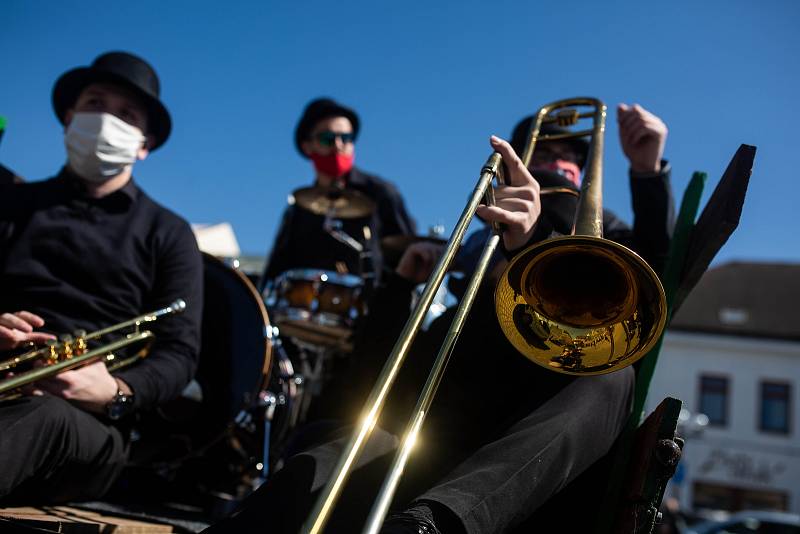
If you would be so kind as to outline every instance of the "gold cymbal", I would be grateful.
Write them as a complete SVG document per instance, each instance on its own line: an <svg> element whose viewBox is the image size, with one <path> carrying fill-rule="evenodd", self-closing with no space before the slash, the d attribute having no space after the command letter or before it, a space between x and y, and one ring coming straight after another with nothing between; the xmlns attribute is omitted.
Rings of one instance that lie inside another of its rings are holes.
<svg viewBox="0 0 800 534"><path fill-rule="evenodd" d="M332 217L345 219L363 217L367 216L373 212L375 208L374 202L362 193L351 189L344 189L333 187L312 186L298 189L293 192L290 197L290 203L294 202L301 207L319 215L331 215Z"/></svg>

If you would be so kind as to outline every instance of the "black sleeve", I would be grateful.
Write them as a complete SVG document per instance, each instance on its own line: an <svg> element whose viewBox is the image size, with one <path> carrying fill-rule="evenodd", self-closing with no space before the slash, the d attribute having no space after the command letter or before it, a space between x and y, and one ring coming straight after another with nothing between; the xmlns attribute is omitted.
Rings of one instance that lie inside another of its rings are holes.
<svg viewBox="0 0 800 534"><path fill-rule="evenodd" d="M179 298L186 302L186 309L183 313L170 315L158 320L152 328L156 336L156 341L149 355L140 362L117 373L118 377L130 385L135 394L135 404L137 408L147 408L178 396L195 374L200 347L203 301L203 263L196 241L188 225L181 221L162 236L164 241L159 244L155 260L156 275L152 291L145 300L145 311L150 311L168 306Z"/></svg>
<svg viewBox="0 0 800 534"><path fill-rule="evenodd" d="M675 220L674 205L670 181L671 170L668 162L662 160L662 172L650 175L637 175L631 172L630 181L634 219L633 229L609 212L604 219L604 237L627 246L642 256L656 272L661 272L666 261Z"/></svg>
<svg viewBox="0 0 800 534"><path fill-rule="evenodd" d="M284 211L274 244L267 261L259 285L259 290L263 291L267 283L286 270L287 261L291 256L290 247L294 209L290 206Z"/></svg>
<svg viewBox="0 0 800 534"><path fill-rule="evenodd" d="M354 353L360 355L378 353L388 353L401 331L410 314L411 301L414 284L399 275L395 272L386 270L383 275L381 283L372 295L368 304L368 312L359 325L355 334L355 346ZM372 359L371 355L365 358Z"/></svg>
<svg viewBox="0 0 800 534"><path fill-rule="evenodd" d="M416 233L416 226L415 222L407 212L404 201L398 190L392 184L386 183L384 192L378 206L378 212L380 223L379 236L380 238L393 235L412 235Z"/></svg>
<svg viewBox="0 0 800 534"><path fill-rule="evenodd" d="M354 337L354 348L351 359L351 371L347 377L347 384L342 384L342 389L346 388L342 403L342 417L348 417L358 413L361 406L380 373L410 314L410 306L414 284L391 271L385 271L381 283L374 292L369 304L369 312L356 330Z"/></svg>

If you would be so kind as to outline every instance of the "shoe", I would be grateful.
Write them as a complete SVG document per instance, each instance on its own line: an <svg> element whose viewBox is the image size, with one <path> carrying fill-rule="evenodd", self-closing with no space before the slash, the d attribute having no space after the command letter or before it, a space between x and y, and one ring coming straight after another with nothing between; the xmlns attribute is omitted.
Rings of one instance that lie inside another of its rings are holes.
<svg viewBox="0 0 800 534"><path fill-rule="evenodd" d="M432 521L426 519L420 518L405 512L401 512L390 515L383 525L380 534L442 534L441 532Z"/></svg>

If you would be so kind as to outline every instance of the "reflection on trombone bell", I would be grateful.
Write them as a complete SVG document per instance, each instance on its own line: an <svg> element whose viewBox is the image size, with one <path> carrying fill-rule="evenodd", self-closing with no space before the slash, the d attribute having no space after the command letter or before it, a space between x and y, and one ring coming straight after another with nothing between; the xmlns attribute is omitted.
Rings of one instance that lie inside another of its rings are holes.
<svg viewBox="0 0 800 534"><path fill-rule="evenodd" d="M558 372L588 375L604 373L632 364L651 349L663 329L666 319L666 302L658 278L645 261L624 246L604 239L585 236L566 236L552 239L532 247L516 256L501 278L496 291L496 307L499 323L505 334L518 351L536 363Z"/></svg>
<svg viewBox="0 0 800 534"><path fill-rule="evenodd" d="M580 375L608 373L628 366L646 354L659 338L666 322L666 299L659 278L646 262L628 248L602 238L602 160L606 106L595 98L575 98L555 102L541 108L532 123L521 159L524 166L528 167L537 142L592 136L592 142L571 235L546 240L524 250L509 262L495 293L496 312L503 331L519 352L532 361L554 371ZM495 151L484 165L477 184L449 240L446 248L367 400L357 427L302 528L303 533L322 532L356 461L379 418L387 397L432 300L454 258L468 226L479 204L494 205L493 181L502 182L502 156ZM489 237L415 408L389 472L374 503L363 532L377 533L388 510L411 450L431 405L451 353L502 233L500 226L494 223ZM539 135L543 124L556 123L562 127L574 126L582 119L592 119L592 129ZM591 111L579 112L575 107L589 107Z"/></svg>
<svg viewBox="0 0 800 534"><path fill-rule="evenodd" d="M40 348L31 350L15 357L0 362L0 373L13 373L13 375L0 381L0 401L16 395L15 391L35 382L96 361L104 361L111 372L133 363L146 356L155 340L155 334L149 330L141 330L142 325L153 322L167 315L184 312L186 305L185 300L178 299L169 306L90 333L79 331L72 336L63 336L60 342L52 341ZM99 342L100 338L112 334L123 334L122 338L93 347L89 346ZM119 356L117 351L139 346L134 354ZM125 332L128 328L133 331Z"/></svg>

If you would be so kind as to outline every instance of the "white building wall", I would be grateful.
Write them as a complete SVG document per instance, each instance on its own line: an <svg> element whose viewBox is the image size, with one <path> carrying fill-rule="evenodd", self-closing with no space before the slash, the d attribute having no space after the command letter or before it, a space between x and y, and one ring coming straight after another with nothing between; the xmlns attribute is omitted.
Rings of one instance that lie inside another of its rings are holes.
<svg viewBox="0 0 800 534"><path fill-rule="evenodd" d="M651 412L664 397L671 396L683 400L683 407L694 413L699 410L699 387L701 375L723 376L728 378L728 423L725 427L707 426L698 436L687 436L682 462L683 480L678 486L681 505L688 509L692 508L692 485L697 481L737 488L785 492L789 494L788 509L800 514L800 387L800 343L670 331L666 335L646 404L647 412ZM790 428L788 434L765 433L759 430L760 414L760 384L764 381L790 383Z"/></svg>

